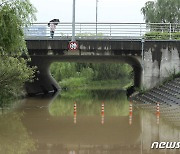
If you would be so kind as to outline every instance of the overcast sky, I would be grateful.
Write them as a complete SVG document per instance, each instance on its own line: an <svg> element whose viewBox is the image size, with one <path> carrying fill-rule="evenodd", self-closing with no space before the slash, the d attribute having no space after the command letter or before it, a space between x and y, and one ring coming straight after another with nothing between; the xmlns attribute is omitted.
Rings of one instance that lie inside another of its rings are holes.
<svg viewBox="0 0 180 154"><path fill-rule="evenodd" d="M144 22L143 17L143 16L140 11L140 10L144 5L147 0L98 0L98 22L130 22L130 23L134 22L138 23L140 22ZM61 22L72 22L72 6L73 0L30 0L32 4L36 7L38 11L36 15L37 15L37 22L47 22L52 19L56 18L60 19ZM96 20L96 0L76 0L76 22L95 22Z"/></svg>

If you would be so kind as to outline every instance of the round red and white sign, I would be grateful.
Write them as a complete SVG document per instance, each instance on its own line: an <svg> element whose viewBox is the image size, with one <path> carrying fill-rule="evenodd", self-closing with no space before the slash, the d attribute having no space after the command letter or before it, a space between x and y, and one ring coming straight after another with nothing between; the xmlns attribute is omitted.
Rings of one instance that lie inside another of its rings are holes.
<svg viewBox="0 0 180 154"><path fill-rule="evenodd" d="M78 43L74 41L70 41L72 42L69 42L68 47L69 50L77 50L78 48Z"/></svg>

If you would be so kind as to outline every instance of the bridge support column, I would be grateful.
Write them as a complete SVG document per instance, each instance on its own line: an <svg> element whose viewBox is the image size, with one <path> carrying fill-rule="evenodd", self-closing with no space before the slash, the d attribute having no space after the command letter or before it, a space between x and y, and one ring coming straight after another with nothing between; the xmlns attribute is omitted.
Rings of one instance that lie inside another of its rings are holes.
<svg viewBox="0 0 180 154"><path fill-rule="evenodd" d="M167 48L151 48L146 51L144 55L144 81L143 86L145 89L149 89L154 87L163 82L164 80L173 75L180 72L180 56L177 48L173 47L175 48L165 47Z"/></svg>
<svg viewBox="0 0 180 154"><path fill-rule="evenodd" d="M25 88L27 92L28 95L32 95L43 94L53 93L57 92L60 88L56 81L53 78L50 73L49 68L49 67L51 63L50 61L46 60L46 58L41 58L41 56L32 56L31 59L30 66L37 66L37 70L35 74L35 78L33 82L31 83L29 82L25 84Z"/></svg>

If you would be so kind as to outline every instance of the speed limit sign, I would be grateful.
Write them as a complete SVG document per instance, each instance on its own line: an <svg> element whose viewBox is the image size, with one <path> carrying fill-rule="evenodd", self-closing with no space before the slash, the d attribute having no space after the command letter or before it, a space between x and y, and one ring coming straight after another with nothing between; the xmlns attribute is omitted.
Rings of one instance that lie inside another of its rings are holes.
<svg viewBox="0 0 180 154"><path fill-rule="evenodd" d="M69 50L77 50L78 48L78 43L74 41L70 41L72 42L69 42L68 47Z"/></svg>

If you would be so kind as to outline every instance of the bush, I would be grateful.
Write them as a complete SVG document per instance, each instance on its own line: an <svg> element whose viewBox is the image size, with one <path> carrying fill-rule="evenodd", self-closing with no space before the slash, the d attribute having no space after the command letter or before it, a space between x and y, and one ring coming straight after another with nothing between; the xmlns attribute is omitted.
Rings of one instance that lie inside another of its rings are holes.
<svg viewBox="0 0 180 154"><path fill-rule="evenodd" d="M169 40L170 38L170 33L166 32L161 33L163 32L150 32L145 34L145 39L150 40ZM180 40L180 32L172 32L171 34L171 38L176 40Z"/></svg>
<svg viewBox="0 0 180 154"><path fill-rule="evenodd" d="M86 78L82 77L72 77L70 78L64 79L60 82L58 83L60 84L62 88L75 88L83 86L88 82Z"/></svg>
<svg viewBox="0 0 180 154"><path fill-rule="evenodd" d="M31 68L27 66L27 62L25 59L21 58L17 58L13 57L5 56L0 55L0 88L0 101L1 105L5 103L7 104L8 102L16 97L20 96L22 93L23 87L25 82L30 81L32 80L35 68Z"/></svg>

